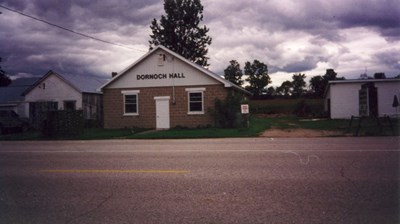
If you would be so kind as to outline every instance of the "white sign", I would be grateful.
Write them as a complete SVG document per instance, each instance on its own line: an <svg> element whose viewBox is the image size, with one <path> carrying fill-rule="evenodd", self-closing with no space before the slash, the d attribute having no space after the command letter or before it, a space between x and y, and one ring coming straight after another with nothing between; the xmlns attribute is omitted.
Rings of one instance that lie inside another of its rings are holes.
<svg viewBox="0 0 400 224"><path fill-rule="evenodd" d="M241 113L244 114L249 114L249 105L247 104L242 104L241 107Z"/></svg>

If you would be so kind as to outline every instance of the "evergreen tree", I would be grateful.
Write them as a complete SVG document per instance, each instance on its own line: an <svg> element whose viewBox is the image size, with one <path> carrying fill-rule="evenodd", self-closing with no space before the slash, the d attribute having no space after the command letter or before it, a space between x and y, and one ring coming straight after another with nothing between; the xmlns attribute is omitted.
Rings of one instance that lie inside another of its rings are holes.
<svg viewBox="0 0 400 224"><path fill-rule="evenodd" d="M243 85L243 81L242 79L243 73L240 67L240 65L236 60L232 60L231 59L230 64L224 71L224 78L229 81L239 86L241 86Z"/></svg>
<svg viewBox="0 0 400 224"><path fill-rule="evenodd" d="M203 18L203 7L200 0L164 0L164 8L166 15L162 15L159 21L154 18L150 26L152 31L151 38L149 42L151 50L154 46L162 45L179 54L193 62L202 66L208 66L208 57L206 57L208 50L207 46L211 44L212 38L206 35L209 30L206 26L200 27L200 23Z"/></svg>

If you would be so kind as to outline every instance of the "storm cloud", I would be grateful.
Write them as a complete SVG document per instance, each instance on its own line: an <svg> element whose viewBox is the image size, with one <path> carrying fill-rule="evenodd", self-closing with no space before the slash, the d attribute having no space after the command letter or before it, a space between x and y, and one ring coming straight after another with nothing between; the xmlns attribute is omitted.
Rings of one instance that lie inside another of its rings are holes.
<svg viewBox="0 0 400 224"><path fill-rule="evenodd" d="M326 69L332 68L342 76L349 78L356 78L368 68L368 73L385 72L388 77L400 74L399 58L400 46L400 5L397 0L341 0L335 1L243 0L239 1L219 0L203 0L204 12L204 24L210 28L209 35L214 39L209 49L210 69L221 75L232 59L236 60L243 66L246 61L260 60L269 66L269 71L274 85L279 85L282 81L290 79L293 73L304 73L309 77L324 74ZM119 72L147 52L150 30L149 26L153 18L159 19L163 12L163 0L135 0L95 1L83 0L79 1L67 0L50 1L44 0L0 0L1 5L90 36L122 45L123 47L108 44L80 36L4 9L0 7L0 56L3 60L0 65L10 76L42 76L50 69L62 73L109 77L112 71Z"/></svg>

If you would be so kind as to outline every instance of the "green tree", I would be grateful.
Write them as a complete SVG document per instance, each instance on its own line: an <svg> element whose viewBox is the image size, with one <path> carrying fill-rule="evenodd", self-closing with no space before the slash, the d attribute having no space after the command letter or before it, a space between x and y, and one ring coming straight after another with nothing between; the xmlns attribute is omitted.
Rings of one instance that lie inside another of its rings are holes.
<svg viewBox="0 0 400 224"><path fill-rule="evenodd" d="M229 81L239 86L241 86L243 85L243 81L242 79L243 73L240 67L240 65L236 60L232 60L231 59L230 64L224 71L224 78Z"/></svg>
<svg viewBox="0 0 400 224"><path fill-rule="evenodd" d="M306 76L305 74L300 74L300 73L298 74L293 74L292 79L292 96L297 97L299 97L303 95L305 91L306 84L305 80Z"/></svg>
<svg viewBox="0 0 400 224"><path fill-rule="evenodd" d="M260 95L265 92L267 85L271 83L271 80L268 74L268 66L263 63L257 60L254 60L253 63L247 62L245 64L244 71L244 75L248 76L247 77L246 80L249 84L250 85L245 87L247 90L251 92L255 95Z"/></svg>
<svg viewBox="0 0 400 224"><path fill-rule="evenodd" d="M207 61L208 45L211 45L212 38L206 34L209 30L206 26L200 27L200 23L203 19L203 7L200 0L164 0L164 8L166 15L162 15L159 21L154 18L150 26L152 31L151 38L149 42L151 50L154 46L162 45L179 54L191 61L202 66L207 66L209 65Z"/></svg>
<svg viewBox="0 0 400 224"><path fill-rule="evenodd" d="M291 81L284 81L277 89L278 94L281 95L286 96L290 96L290 95L292 92L293 85Z"/></svg>
<svg viewBox="0 0 400 224"><path fill-rule="evenodd" d="M277 95L277 90L272 86L270 87L268 87L266 93L268 96L273 96Z"/></svg>
<svg viewBox="0 0 400 224"><path fill-rule="evenodd" d="M316 97L322 98L324 97L324 93L328 85L329 81L338 80L343 80L346 78L342 77L337 77L337 73L333 70L335 69L327 69L326 72L326 74L322 76L315 76L310 79L310 86L312 91Z"/></svg>
<svg viewBox="0 0 400 224"><path fill-rule="evenodd" d="M310 85L311 91L315 96L320 97L322 98L325 90L326 86L325 82L322 76L318 75L320 76L315 76L310 79Z"/></svg>

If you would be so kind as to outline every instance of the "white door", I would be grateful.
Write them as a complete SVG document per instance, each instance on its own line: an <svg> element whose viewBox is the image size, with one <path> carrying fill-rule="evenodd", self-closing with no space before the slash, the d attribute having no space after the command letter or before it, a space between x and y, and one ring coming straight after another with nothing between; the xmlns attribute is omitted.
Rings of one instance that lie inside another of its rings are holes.
<svg viewBox="0 0 400 224"><path fill-rule="evenodd" d="M170 120L169 107L169 103L170 97L168 96L164 96L162 97L154 97L154 98L156 102L156 128L159 129L169 129L170 127Z"/></svg>

